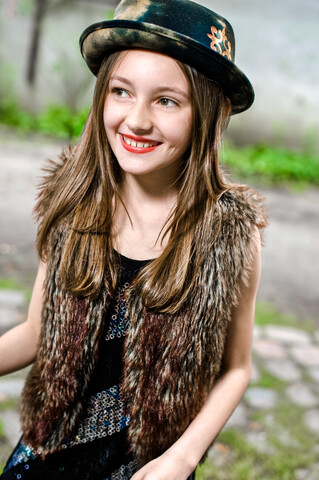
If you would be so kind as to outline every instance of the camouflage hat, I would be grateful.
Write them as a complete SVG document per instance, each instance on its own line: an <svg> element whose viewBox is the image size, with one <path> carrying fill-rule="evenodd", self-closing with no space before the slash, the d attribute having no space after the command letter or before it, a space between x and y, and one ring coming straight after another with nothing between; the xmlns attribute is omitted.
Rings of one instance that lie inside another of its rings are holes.
<svg viewBox="0 0 319 480"><path fill-rule="evenodd" d="M82 54L91 71L96 75L103 59L112 52L119 50L140 48L164 53L193 67L221 85L232 104L232 114L242 112L250 107L254 99L254 90L249 80L239 68L234 64L235 42L233 30L228 21L216 13L198 4L188 0L122 0L115 11L114 20L96 23L85 29L80 38L80 46Z"/></svg>

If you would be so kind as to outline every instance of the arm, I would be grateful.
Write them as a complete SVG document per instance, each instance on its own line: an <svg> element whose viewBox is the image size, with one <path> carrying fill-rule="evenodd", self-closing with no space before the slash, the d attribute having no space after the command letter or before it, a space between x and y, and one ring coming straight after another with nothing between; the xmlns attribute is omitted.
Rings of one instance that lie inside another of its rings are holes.
<svg viewBox="0 0 319 480"><path fill-rule="evenodd" d="M41 325L41 316L43 292L43 284L45 276L45 264L40 264L34 286L28 313L27 320L23 323L10 330L0 337L0 376L13 372L27 366L33 362L36 354Z"/></svg>
<svg viewBox="0 0 319 480"><path fill-rule="evenodd" d="M260 276L261 265L260 254L260 239L259 232L256 232L256 248L248 286L241 285L241 293L238 306L233 309L231 322L226 341L222 374L214 386L201 410L183 434L164 454L147 464L133 476L131 480L186 480L196 467L204 454L225 424L238 404L248 385L251 375L251 351L256 297Z"/></svg>

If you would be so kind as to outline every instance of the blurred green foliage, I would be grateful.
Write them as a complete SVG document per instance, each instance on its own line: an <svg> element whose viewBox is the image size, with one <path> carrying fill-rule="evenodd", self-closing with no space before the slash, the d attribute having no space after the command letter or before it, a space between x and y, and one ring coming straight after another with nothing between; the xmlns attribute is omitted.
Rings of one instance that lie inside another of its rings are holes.
<svg viewBox="0 0 319 480"><path fill-rule="evenodd" d="M258 145L250 145L245 147L239 148L228 145L223 153L222 158L226 165L231 168L233 174L240 177L249 178L261 179L265 182L274 183L282 183L289 182L319 185L319 156L309 150L302 152L297 152L284 149L271 147L270 145L260 144Z"/></svg>
<svg viewBox="0 0 319 480"><path fill-rule="evenodd" d="M8 277L0 277L0 290L4 289L5 290L21 290L21 286L14 278Z"/></svg>
<svg viewBox="0 0 319 480"><path fill-rule="evenodd" d="M50 105L41 113L37 115L29 113L20 108L17 102L13 100L3 100L0 105L0 123L16 128L20 132L26 133L29 132L39 132L61 138L66 138L74 141L80 135L89 112L88 107L76 113L75 113L68 107L64 105Z"/></svg>

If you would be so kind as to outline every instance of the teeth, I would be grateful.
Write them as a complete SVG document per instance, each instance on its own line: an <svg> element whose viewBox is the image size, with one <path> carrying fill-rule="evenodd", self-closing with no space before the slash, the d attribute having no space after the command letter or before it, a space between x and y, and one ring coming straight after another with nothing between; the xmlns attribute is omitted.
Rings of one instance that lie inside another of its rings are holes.
<svg viewBox="0 0 319 480"><path fill-rule="evenodd" d="M127 137L123 136L124 142L129 145L133 147L142 148L148 148L158 145L155 143L145 143L137 142Z"/></svg>

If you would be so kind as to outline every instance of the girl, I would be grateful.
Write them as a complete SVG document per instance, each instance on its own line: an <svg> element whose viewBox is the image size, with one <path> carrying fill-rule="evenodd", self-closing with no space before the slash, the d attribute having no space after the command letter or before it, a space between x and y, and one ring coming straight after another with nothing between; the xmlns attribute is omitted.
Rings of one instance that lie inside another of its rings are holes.
<svg viewBox="0 0 319 480"><path fill-rule="evenodd" d="M91 25L81 36L81 51L89 67L97 76L92 110L79 143L61 156L61 161L53 164L44 182L36 208L40 222L37 241L41 261L26 322L4 335L0 341L0 374L6 374L34 362L21 398L22 438L6 465L2 479L54 479L185 480L193 477L193 471L237 405L250 380L254 305L260 273L260 230L266 224L259 196L249 188L228 183L218 167L218 148L230 115L247 109L253 101L253 89L248 80L234 63L234 39L231 25L216 13L187 0L123 0L117 8L114 20Z"/></svg>

